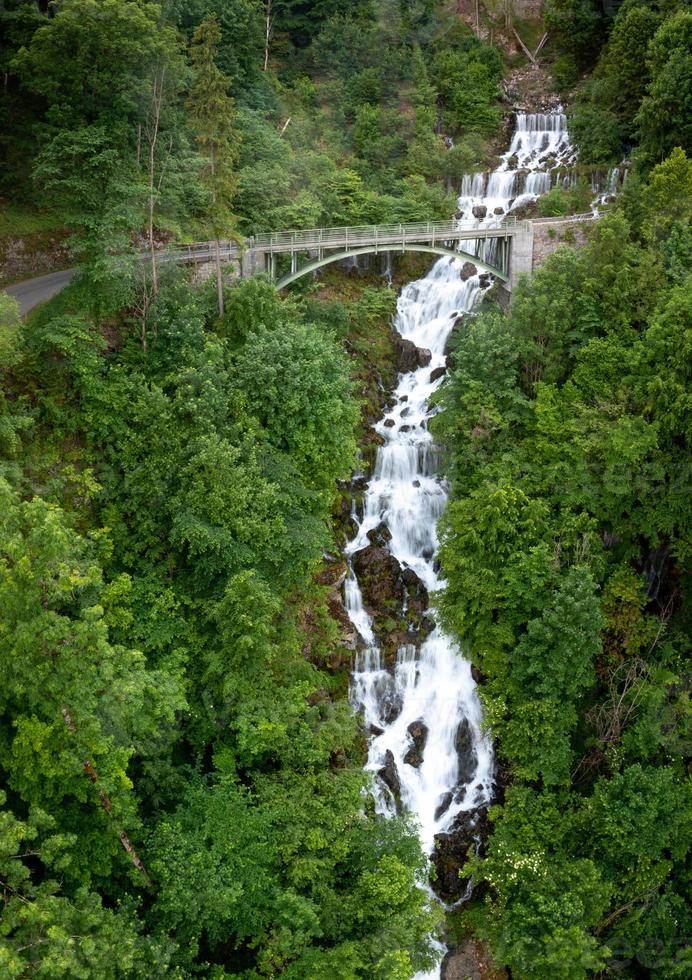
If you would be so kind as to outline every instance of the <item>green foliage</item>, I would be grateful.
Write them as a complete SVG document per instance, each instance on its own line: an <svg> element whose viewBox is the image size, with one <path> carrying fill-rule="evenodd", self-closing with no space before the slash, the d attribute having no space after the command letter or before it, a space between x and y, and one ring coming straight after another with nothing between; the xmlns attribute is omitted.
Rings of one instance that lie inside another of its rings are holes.
<svg viewBox="0 0 692 980"><path fill-rule="evenodd" d="M582 161L592 163L615 163L635 144L639 145L637 156L640 164L647 169L664 159L678 145L688 152L692 146L688 108L692 95L691 15L682 4L654 5L633 0L620 7L611 33L593 76L584 86L573 109L571 128L579 147Z"/></svg>
<svg viewBox="0 0 692 980"><path fill-rule="evenodd" d="M546 29L556 38L562 51L572 56L580 67L587 67L593 63L605 38L605 23L601 7L595 0L547 0L544 15Z"/></svg>
<svg viewBox="0 0 692 980"><path fill-rule="evenodd" d="M573 186L566 189L559 187L555 187L539 198L538 203L540 215L550 217L572 214L582 214L588 212L593 195L590 185L584 180L580 180Z"/></svg>
<svg viewBox="0 0 692 980"><path fill-rule="evenodd" d="M684 862L689 848L690 797L685 781L689 707L682 680L687 613L683 597L690 544L689 463L689 274L690 162L678 148L643 180L635 176L615 214L602 218L587 244L578 251L558 249L527 283L518 285L508 313L480 312L455 338L453 372L438 396L444 411L435 417L434 432L444 445L454 492L443 521L442 563L447 585L439 601L443 618L469 649L485 680L479 690L510 787L493 815L495 827L485 857L472 859L470 870L489 890L465 915L466 922L490 942L495 959L522 977L588 977L623 952L663 976L683 976L687 966ZM650 574L656 556L665 555L665 580Z"/></svg>
<svg viewBox="0 0 692 980"><path fill-rule="evenodd" d="M434 57L432 68L433 79L446 111L446 118L451 128L464 134L491 135L498 127L500 116L498 103L499 97L499 81L502 75L502 65L496 50L485 46L472 35L462 37L458 48L442 48Z"/></svg>
<svg viewBox="0 0 692 980"><path fill-rule="evenodd" d="M291 456L307 486L317 490L333 487L336 479L348 477L355 460L355 445L352 434L357 414L343 357L333 341L319 332L313 325L282 320L261 325L250 336L236 362L237 383L246 400L249 411L260 421L272 445Z"/></svg>

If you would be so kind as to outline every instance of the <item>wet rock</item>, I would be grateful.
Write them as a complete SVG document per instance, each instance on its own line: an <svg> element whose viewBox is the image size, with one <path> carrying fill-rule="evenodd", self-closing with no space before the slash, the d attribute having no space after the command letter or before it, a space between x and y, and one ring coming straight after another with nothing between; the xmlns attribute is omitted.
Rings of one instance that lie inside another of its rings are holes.
<svg viewBox="0 0 692 980"><path fill-rule="evenodd" d="M412 744L404 757L404 762L417 769L423 763L423 755L428 734L428 729L421 719L409 724L407 730L412 740Z"/></svg>
<svg viewBox="0 0 692 980"><path fill-rule="evenodd" d="M433 383L446 374L447 369L444 365L434 369L433 370L430 375L429 382Z"/></svg>
<svg viewBox="0 0 692 980"><path fill-rule="evenodd" d="M412 482L412 486L416 488L420 488L421 484L419 480L413 480Z"/></svg>
<svg viewBox="0 0 692 980"><path fill-rule="evenodd" d="M389 688L382 701L380 708L382 721L388 726L392 724L400 714L402 706L402 700L400 695L395 692L393 688Z"/></svg>
<svg viewBox="0 0 692 980"><path fill-rule="evenodd" d="M468 784L475 774L478 763L478 757L473 742L473 737L470 724L466 717L459 724L455 738L455 745L458 757L458 781L461 786Z"/></svg>
<svg viewBox="0 0 692 980"><path fill-rule="evenodd" d="M475 205L472 209L473 216L479 220L484 219L487 215L487 207L484 205Z"/></svg>
<svg viewBox="0 0 692 980"><path fill-rule="evenodd" d="M387 525L383 522L367 533L367 537L370 542L380 548L385 547L391 540L392 535Z"/></svg>
<svg viewBox="0 0 692 980"><path fill-rule="evenodd" d="M532 218L540 216L540 210L537 201L530 201L522 204L515 208L511 208L511 214L519 220L528 218Z"/></svg>
<svg viewBox="0 0 692 980"><path fill-rule="evenodd" d="M359 474L351 479L348 484L348 488L352 495L362 494L366 492L368 485L368 479L365 475Z"/></svg>
<svg viewBox="0 0 692 980"><path fill-rule="evenodd" d="M468 879L462 876L462 870L468 859L478 852L482 853L482 849L488 833L487 810L463 811L457 815L449 832L435 835L435 848L431 857L436 873L434 890L444 902L453 903L464 895L469 884Z"/></svg>
<svg viewBox="0 0 692 980"><path fill-rule="evenodd" d="M399 431L403 433L407 433L411 430L411 426L406 424L405 425L401 425Z"/></svg>
<svg viewBox="0 0 692 980"><path fill-rule="evenodd" d="M400 784L399 777L393 753L388 749L385 754L385 764L378 772L379 777L391 791L398 806L400 801Z"/></svg>
<svg viewBox="0 0 692 980"><path fill-rule="evenodd" d="M483 273L479 278L479 282L481 287L485 288L491 285L493 277L490 273Z"/></svg>
<svg viewBox="0 0 692 980"><path fill-rule="evenodd" d="M447 953L441 965L441 980L506 980L507 974L504 969L499 969L494 965L487 945L478 939L467 938L460 945Z"/></svg>
<svg viewBox="0 0 692 980"><path fill-rule="evenodd" d="M325 586L332 586L336 588L340 587L343 583L347 574L347 567L345 561L340 561L319 571L315 577L317 584Z"/></svg>
<svg viewBox="0 0 692 980"><path fill-rule="evenodd" d="M501 215L505 213L504 208L500 207L496 207L494 210L494 214L497 215Z"/></svg>
<svg viewBox="0 0 692 980"><path fill-rule="evenodd" d="M413 569L407 568L402 572L401 578L406 590L408 616L412 626L416 628L420 626L420 618L428 608L429 600L427 589L422 581L418 576Z"/></svg>
<svg viewBox="0 0 692 980"><path fill-rule="evenodd" d="M388 419L385 419L383 424L385 428L391 428L395 426L395 420L390 418L386 418Z"/></svg>
<svg viewBox="0 0 692 980"><path fill-rule="evenodd" d="M469 261L465 261L460 272L460 277L462 281L466 281L476 275L477 275L478 271L476 265Z"/></svg>
<svg viewBox="0 0 692 980"><path fill-rule="evenodd" d="M417 368L427 366L430 362L432 355L430 351L426 349L417 347L412 341L397 336L396 341L398 356L398 367L401 372L406 373L416 370Z"/></svg>
<svg viewBox="0 0 692 980"><path fill-rule="evenodd" d="M485 676L480 669L475 665L471 665L471 671L472 677L476 684L482 684L485 680Z"/></svg>
<svg viewBox="0 0 692 980"><path fill-rule="evenodd" d="M460 209L457 209L454 214L454 218L457 220L461 220L464 216L464 211Z"/></svg>
<svg viewBox="0 0 692 980"><path fill-rule="evenodd" d="M401 568L397 559L381 546L372 544L354 554L353 564L367 606L376 611L385 609L403 598L403 584L401 580Z"/></svg>
<svg viewBox="0 0 692 980"><path fill-rule="evenodd" d="M450 791L445 793L440 803L435 811L434 818L435 821L439 820L442 815L448 810L453 798L453 793Z"/></svg>
<svg viewBox="0 0 692 980"><path fill-rule="evenodd" d="M357 634L346 609L343 600L341 589L339 588L331 592L327 599L327 606L329 614L341 627L341 640L343 645L350 650L355 650L357 645Z"/></svg>
<svg viewBox="0 0 692 980"><path fill-rule="evenodd" d="M402 403L408 402L409 398L409 396L407 395L402 395L399 400Z"/></svg>

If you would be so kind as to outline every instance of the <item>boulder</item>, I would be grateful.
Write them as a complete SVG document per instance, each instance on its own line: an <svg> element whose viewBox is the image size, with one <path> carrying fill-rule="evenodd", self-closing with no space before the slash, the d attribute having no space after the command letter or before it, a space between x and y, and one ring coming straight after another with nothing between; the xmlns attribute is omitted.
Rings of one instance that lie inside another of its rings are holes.
<svg viewBox="0 0 692 980"><path fill-rule="evenodd" d="M404 757L404 762L416 768L422 764L424 751L428 733L427 727L422 720L417 720L409 725L407 730L412 741L411 746Z"/></svg>
<svg viewBox="0 0 692 980"><path fill-rule="evenodd" d="M474 746L471 728L468 719L464 718L459 724L455 738L455 744L458 757L458 781L461 787L467 785L473 777L476 771L478 763L478 757Z"/></svg>
<svg viewBox="0 0 692 980"><path fill-rule="evenodd" d="M472 277L478 274L478 270L476 266L470 261L465 261L460 272L460 277L462 281L466 281Z"/></svg>
<svg viewBox="0 0 692 980"><path fill-rule="evenodd" d="M472 209L473 216L479 220L484 219L487 215L487 207L484 205L475 205Z"/></svg>
<svg viewBox="0 0 692 980"><path fill-rule="evenodd" d="M410 431L411 430L411 426L406 424L405 425L401 425L399 431L402 433L406 433Z"/></svg>
<svg viewBox="0 0 692 980"><path fill-rule="evenodd" d="M397 336L396 341L398 356L398 364L399 370L403 373L407 373L428 365L432 357L431 351L418 347L411 341Z"/></svg>
<svg viewBox="0 0 692 980"><path fill-rule="evenodd" d="M534 218L540 216L540 211L538 203L535 201L528 201L511 210L511 214L519 220L527 218Z"/></svg>
<svg viewBox="0 0 692 980"><path fill-rule="evenodd" d="M400 781L393 754L390 749L385 752L385 765L378 771L378 775L392 793L398 808L400 804Z"/></svg>
<svg viewBox="0 0 692 980"><path fill-rule="evenodd" d="M461 875L461 871L469 858L482 849L488 830L487 810L463 811L457 815L449 832L435 835L435 847L431 859L436 871L436 879L434 883L434 890L443 901L450 904L459 900L465 893L468 887L469 881Z"/></svg>
<svg viewBox="0 0 692 980"><path fill-rule="evenodd" d="M383 522L367 533L368 540L374 545L380 548L385 547L391 540L392 535L387 525Z"/></svg>
<svg viewBox="0 0 692 980"><path fill-rule="evenodd" d="M434 369L431 373L429 378L429 382L433 383L445 375L447 370L446 366L441 366Z"/></svg>
<svg viewBox="0 0 692 980"><path fill-rule="evenodd" d="M504 208L500 207L496 207L494 210L494 214L497 215L501 215L505 213Z"/></svg>
<svg viewBox="0 0 692 980"><path fill-rule="evenodd" d="M453 798L453 793L450 791L445 793L440 803L435 810L434 818L436 821L448 810Z"/></svg>
<svg viewBox="0 0 692 980"><path fill-rule="evenodd" d="M383 424L385 428L391 428L395 426L395 420L391 418L386 418L388 419L385 419Z"/></svg>

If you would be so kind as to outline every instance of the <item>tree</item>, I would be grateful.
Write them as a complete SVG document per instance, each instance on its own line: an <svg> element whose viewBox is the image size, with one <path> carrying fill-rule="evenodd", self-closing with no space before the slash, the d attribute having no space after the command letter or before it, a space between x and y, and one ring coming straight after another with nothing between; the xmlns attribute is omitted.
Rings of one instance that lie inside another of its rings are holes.
<svg viewBox="0 0 692 980"><path fill-rule="evenodd" d="M682 8L663 22L650 42L647 52L647 65L651 75L651 80L635 120L638 125L641 150L644 161L649 165L660 162L678 145L688 153L692 153L692 123L687 109L692 102L692 13Z"/></svg>
<svg viewBox="0 0 692 980"><path fill-rule="evenodd" d="M218 306L220 315L224 312L223 283L219 239L233 228L233 219L230 210L236 186L234 170L238 148L238 135L234 125L234 103L228 92L228 82L215 63L221 36L218 20L213 15L199 25L194 34L190 51L193 73L193 80L188 99L188 110L191 126L201 149L207 158L207 182L210 198L208 216L215 243L215 256Z"/></svg>
<svg viewBox="0 0 692 980"><path fill-rule="evenodd" d="M44 193L66 210L80 230L72 239L73 250L81 265L77 285L90 308L96 323L102 315L124 306L132 296L136 258L131 232L136 226L141 213L142 198L134 158L123 158L121 147L105 127L93 125L59 132L39 155L34 168L34 178Z"/></svg>
<svg viewBox="0 0 692 980"><path fill-rule="evenodd" d="M173 676L147 669L141 654L110 643L104 616L110 593L89 544L71 530L61 510L38 499L22 503L4 482L0 484L2 540L0 555L0 598L4 611L0 634L0 659L5 680L0 710L5 721L1 762L13 792L28 805L48 810L63 830L81 829L83 853L74 853L72 874L88 882L91 871L90 847L98 857L93 865L108 868L116 851L118 837L137 873L148 880L143 864L123 826L137 824L136 806L127 770L132 754L152 752L183 703ZM84 825L79 817L82 809L89 814Z"/></svg>
<svg viewBox="0 0 692 980"><path fill-rule="evenodd" d="M258 325L236 360L235 383L245 399L249 410L261 423L271 444L293 459L306 485L328 499L333 493L335 480L349 474L355 455L354 428L357 413L345 358L332 339L313 325L287 320Z"/></svg>

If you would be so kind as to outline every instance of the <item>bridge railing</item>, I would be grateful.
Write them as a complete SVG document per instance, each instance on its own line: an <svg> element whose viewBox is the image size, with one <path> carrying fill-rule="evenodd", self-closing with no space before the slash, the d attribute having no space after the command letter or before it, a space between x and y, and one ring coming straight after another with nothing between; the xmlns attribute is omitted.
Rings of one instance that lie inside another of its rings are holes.
<svg viewBox="0 0 692 980"><path fill-rule="evenodd" d="M220 247L224 257L245 250L257 249L263 251L290 251L302 248L314 248L336 246L356 247L365 244L392 244L428 240L440 242L461 237L472 238L494 237L509 229L515 229L519 220L510 214L494 226L479 227L457 220L441 222L414 222L304 229L263 233L247 238L241 247L234 241L221 242ZM215 250L214 242L198 242L174 247L171 252L183 258L187 257L191 259L213 257Z"/></svg>

